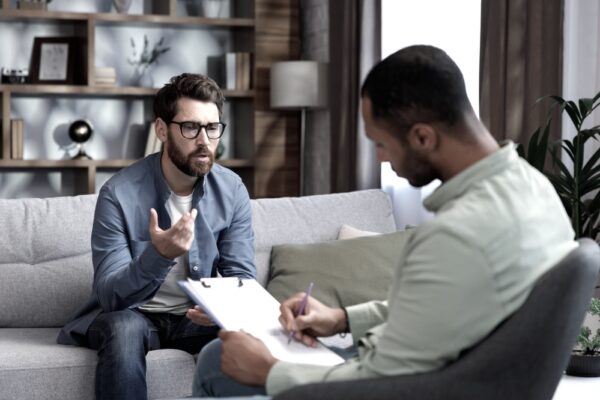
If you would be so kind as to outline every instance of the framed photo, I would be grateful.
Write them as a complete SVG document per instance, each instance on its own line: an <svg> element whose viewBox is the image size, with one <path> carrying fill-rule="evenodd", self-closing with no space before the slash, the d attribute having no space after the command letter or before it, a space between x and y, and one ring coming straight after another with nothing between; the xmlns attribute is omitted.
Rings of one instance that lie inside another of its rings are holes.
<svg viewBox="0 0 600 400"><path fill-rule="evenodd" d="M31 64L31 82L35 84L73 84L82 83L78 77L85 73L85 64L82 56L81 39L74 37L36 37L34 40Z"/></svg>

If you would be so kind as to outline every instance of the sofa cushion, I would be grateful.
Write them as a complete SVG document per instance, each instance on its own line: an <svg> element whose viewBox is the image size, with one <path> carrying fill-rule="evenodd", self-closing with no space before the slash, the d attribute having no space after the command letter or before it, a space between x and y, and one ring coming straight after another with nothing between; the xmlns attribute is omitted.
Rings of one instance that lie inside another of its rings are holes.
<svg viewBox="0 0 600 400"><path fill-rule="evenodd" d="M75 310L88 299L91 292L93 270L91 259L90 237L96 199L96 195L62 197L43 199L32 199L0 200L0 248L2 252L0 259L0 327L60 327Z"/></svg>
<svg viewBox="0 0 600 400"><path fill-rule="evenodd" d="M282 245L273 247L271 266L271 278L266 289L281 302L297 292L306 290L310 282L314 282L313 297L332 307L347 306L372 300L384 300L387 296L387 291L392 280L393 272L399 264L400 253L399 249L403 246L405 235L403 231L393 233L306 245Z"/></svg>
<svg viewBox="0 0 600 400"><path fill-rule="evenodd" d="M15 328L11 329L0 329L0 388L0 400L18 399L20 400L49 398L67 400L94 399L95 370L97 361L96 351L79 347L59 345L54 343L59 329L47 328ZM146 356L148 391L150 399L170 397L183 397L191 395L191 384L195 367L194 356L179 350L165 349L152 351Z"/></svg>
<svg viewBox="0 0 600 400"><path fill-rule="evenodd" d="M253 219L253 224L256 235L255 242L256 254L257 280L265 287L269 274L271 250L272 246L283 244L305 244L336 240L341 225L348 224L359 229L387 233L395 231L395 224L390 200L387 194L380 190L365 190L356 192L311 196L295 198L260 199L252 201Z"/></svg>
<svg viewBox="0 0 600 400"><path fill-rule="evenodd" d="M337 240L343 240L356 238L361 237L378 235L382 233L363 230L361 230L346 224L344 224L340 229Z"/></svg>

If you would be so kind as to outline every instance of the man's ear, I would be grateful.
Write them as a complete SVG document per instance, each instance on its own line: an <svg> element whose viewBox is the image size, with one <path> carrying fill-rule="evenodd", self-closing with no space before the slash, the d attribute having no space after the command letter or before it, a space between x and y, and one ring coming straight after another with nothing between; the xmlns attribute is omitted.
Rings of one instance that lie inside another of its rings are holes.
<svg viewBox="0 0 600 400"><path fill-rule="evenodd" d="M167 134L168 130L167 125L161 118L157 118L155 122L155 132L157 136L161 142L165 143L167 139Z"/></svg>
<svg viewBox="0 0 600 400"><path fill-rule="evenodd" d="M439 139L437 130L432 125L425 123L415 123L410 129L407 135L407 140L410 146L415 150L421 152L431 152L437 148Z"/></svg>

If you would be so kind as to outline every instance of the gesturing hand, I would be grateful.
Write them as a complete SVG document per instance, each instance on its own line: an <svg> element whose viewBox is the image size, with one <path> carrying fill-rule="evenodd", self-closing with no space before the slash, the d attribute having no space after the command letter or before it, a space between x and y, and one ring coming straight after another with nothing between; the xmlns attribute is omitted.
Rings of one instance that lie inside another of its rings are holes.
<svg viewBox="0 0 600 400"><path fill-rule="evenodd" d="M176 224L172 225L168 230L162 230L158 225L158 216L155 208L150 208L150 217L149 230L152 243L158 252L162 256L170 259L174 259L183 254L190 249L194 236L194 224L197 214L197 210L193 209L189 212L183 215Z"/></svg>
<svg viewBox="0 0 600 400"><path fill-rule="evenodd" d="M264 386L271 368L278 360L274 358L262 341L244 332L220 330L219 337L222 341L221 368L224 373L241 383L247 385L259 385Z"/></svg>
<svg viewBox="0 0 600 400"><path fill-rule="evenodd" d="M306 293L300 292L295 295L281 304L280 309L281 314L279 320L282 326L289 331L295 331L294 337L298 340L309 346L316 345L316 336L330 336L347 330L346 324L345 315L342 309L335 309L327 306L310 296L304 310L304 314L296 316Z"/></svg>

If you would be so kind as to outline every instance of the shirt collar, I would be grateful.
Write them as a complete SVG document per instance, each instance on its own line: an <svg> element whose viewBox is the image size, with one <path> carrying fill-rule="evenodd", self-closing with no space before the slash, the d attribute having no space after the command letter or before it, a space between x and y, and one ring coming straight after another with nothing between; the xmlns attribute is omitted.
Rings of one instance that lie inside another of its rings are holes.
<svg viewBox="0 0 600 400"><path fill-rule="evenodd" d="M162 152L160 152L152 155L151 163L154 176L154 180L156 188L161 204L165 204L172 192L164 177L161 166L161 158ZM206 177L200 177L197 181L194 187L192 200L194 204L202 198L205 192L206 186Z"/></svg>
<svg viewBox="0 0 600 400"><path fill-rule="evenodd" d="M486 179L505 170L519 158L515 144L509 141L498 150L467 168L447 181L439 187L429 196L424 200L423 204L426 209L433 212L437 211L445 204L452 200L461 196L473 186Z"/></svg>

